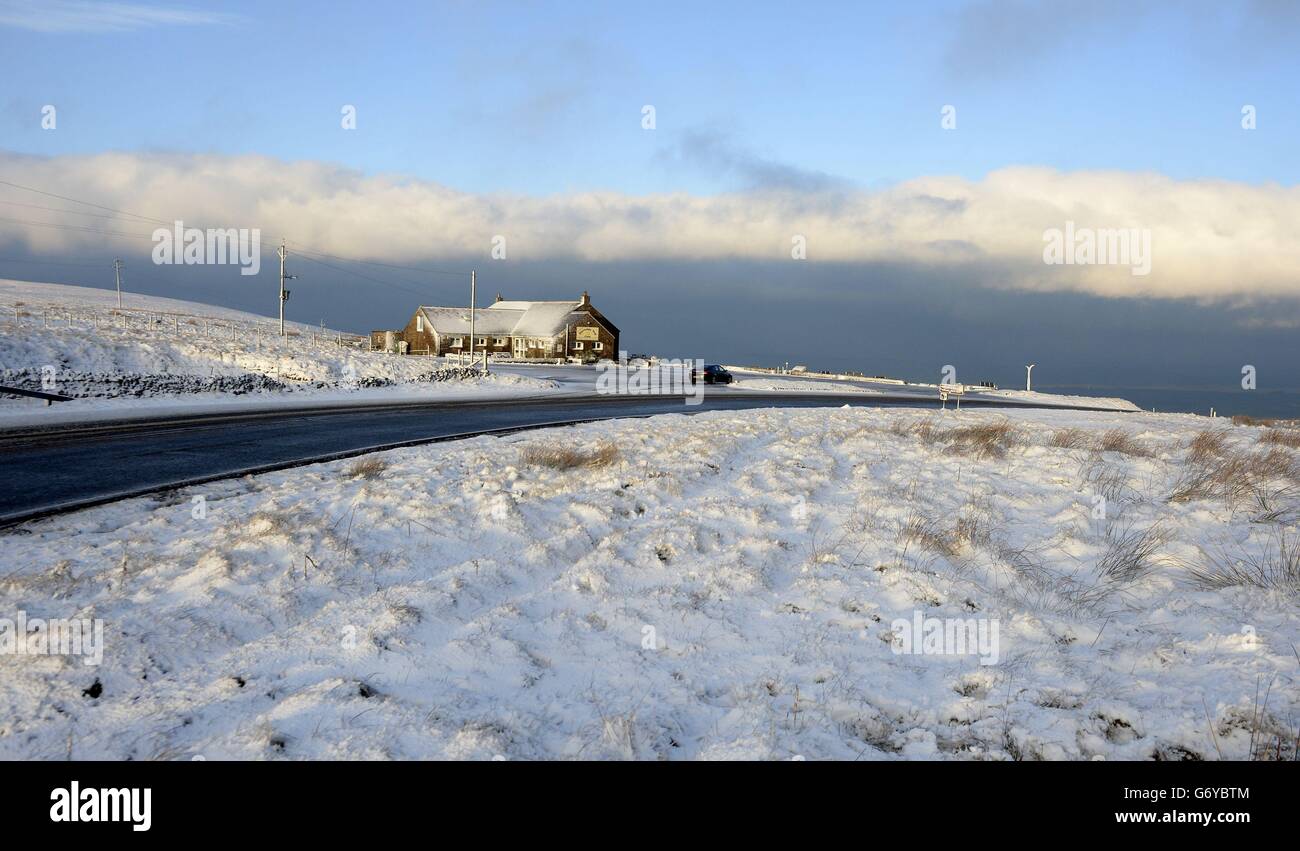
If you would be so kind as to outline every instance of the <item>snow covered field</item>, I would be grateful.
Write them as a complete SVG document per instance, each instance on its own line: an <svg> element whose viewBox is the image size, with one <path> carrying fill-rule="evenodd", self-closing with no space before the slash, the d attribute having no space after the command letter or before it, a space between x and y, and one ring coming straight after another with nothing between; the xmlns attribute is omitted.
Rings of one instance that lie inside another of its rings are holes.
<svg viewBox="0 0 1300 851"><path fill-rule="evenodd" d="M879 394L894 398L915 397L929 401L938 398L940 386L936 384L890 381L876 381L869 378L819 376L815 374L789 374L775 375L769 372L760 372L739 367L728 367L736 380L731 389L791 392L841 393L853 394L858 393ZM989 399L1039 404L1085 407L1121 411L1134 411L1139 410L1131 401L1118 398L1051 394L1009 389L987 389L971 385L965 388L965 399Z"/></svg>
<svg viewBox="0 0 1300 851"><path fill-rule="evenodd" d="M843 382L822 381L807 379L789 379L785 377L752 377L743 374L736 379L733 386L738 389L789 392L848 392L872 394L879 394L881 390Z"/></svg>
<svg viewBox="0 0 1300 851"><path fill-rule="evenodd" d="M117 312L115 291L42 283L0 281L0 383L38 390L47 371L55 392L79 397L76 401L60 403L59 417L174 405L178 399L200 404L264 402L281 397L322 401L362 394L363 398L418 395L456 398L532 394L553 389L557 383L515 374L472 376L437 359L397 356L341 344L339 332L296 323L285 323L290 336L281 339L275 320L205 304L126 293L126 317ZM0 399L0 419L31 414L34 408L43 410L44 403L27 399Z"/></svg>
<svg viewBox="0 0 1300 851"><path fill-rule="evenodd" d="M325 758L954 759L1231 759L1294 754L1300 681L1296 512L1300 470L1294 433L1180 415L840 408L670 415L405 449L110 505L5 532L0 567L0 618L102 618L103 664L65 655L0 655L0 758L219 759ZM928 618L972 624L984 647L919 644L902 653Z"/></svg>

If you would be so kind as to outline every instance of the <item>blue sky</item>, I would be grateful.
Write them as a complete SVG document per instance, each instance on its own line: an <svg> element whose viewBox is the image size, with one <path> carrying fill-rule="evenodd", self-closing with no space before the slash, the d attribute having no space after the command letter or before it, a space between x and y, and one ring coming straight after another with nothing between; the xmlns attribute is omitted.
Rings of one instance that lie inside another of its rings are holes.
<svg viewBox="0 0 1300 851"><path fill-rule="evenodd" d="M929 173L977 177L1012 163L1068 169L1156 170L1173 177L1295 183L1300 166L1295 81L1300 78L1300 3L1094 3L1072 10L1064 4L937 2L905 3L447 3L221 3L215 21L92 32L1 27L5 148L39 154L89 153L107 149L205 151L331 161L371 173L394 172L467 190L545 193L582 189L715 192L755 182L755 162L870 187ZM60 132L51 139L32 118L46 102L60 107ZM958 132L938 133L939 110L948 103L957 108ZM1256 105L1261 133L1240 132L1241 105ZM357 132L339 131L341 105L358 107ZM642 105L656 107L657 130L641 129ZM169 6L201 13L219 7Z"/></svg>
<svg viewBox="0 0 1300 851"><path fill-rule="evenodd" d="M1233 387L1245 362L1259 366L1262 387L1299 389L1300 247L1293 230L1300 217L1300 3L1292 0L1094 0L918 0L906 3L342 2L187 3L0 0L0 179L162 219L261 229L333 255L479 272L480 291L520 298L575 297L583 288L624 330L628 348L670 355L820 366L932 379L946 362L982 378L1015 384L1030 360L1042 385ZM124 256L134 288L273 314L273 269L243 278L234 269L153 267L142 219L101 217L0 185L0 276L111 287L110 258ZM350 330L401 326L415 303L460 303L462 280L366 266L364 276L300 263L291 311ZM1076 219L1083 227L1151 230L1153 274L1135 278L1124 268L1045 266L1041 235ZM490 239L509 237L509 259L488 258ZM807 238L807 262L792 263L793 238ZM57 107L57 131L41 128L41 108ZM342 106L357 108L357 130L341 129ZM1254 106L1257 129L1242 129L1242 106ZM956 107L956 130L940 126L944 106ZM642 128L642 106L655 107L655 130ZM809 327L791 334L792 316Z"/></svg>

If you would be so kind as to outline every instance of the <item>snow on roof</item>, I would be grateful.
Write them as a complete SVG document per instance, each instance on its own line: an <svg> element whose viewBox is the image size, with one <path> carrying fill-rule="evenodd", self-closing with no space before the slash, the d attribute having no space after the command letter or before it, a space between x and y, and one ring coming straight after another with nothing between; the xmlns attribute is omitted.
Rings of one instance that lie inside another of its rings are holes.
<svg viewBox="0 0 1300 851"><path fill-rule="evenodd" d="M536 302L526 310L515 328L515 335L550 336L561 332L565 326L567 317L578 307L578 302Z"/></svg>
<svg viewBox="0 0 1300 851"><path fill-rule="evenodd" d="M422 306L420 309L431 326L441 335L454 334L467 336L470 332L470 312L468 308L432 307ZM513 334L513 328L523 316L523 311L491 311L480 309L475 311L474 324L474 334L479 335L507 336Z"/></svg>
<svg viewBox="0 0 1300 851"><path fill-rule="evenodd" d="M488 309L526 310L536 305L553 304L563 304L571 306L575 306L579 303L575 301L532 301L510 300L503 300L492 303Z"/></svg>
<svg viewBox="0 0 1300 851"><path fill-rule="evenodd" d="M577 301L499 301L486 308L475 311L474 334L506 336L554 336L562 333L569 315L582 304ZM439 334L469 334L470 312L468 308L428 307L419 308L428 321Z"/></svg>

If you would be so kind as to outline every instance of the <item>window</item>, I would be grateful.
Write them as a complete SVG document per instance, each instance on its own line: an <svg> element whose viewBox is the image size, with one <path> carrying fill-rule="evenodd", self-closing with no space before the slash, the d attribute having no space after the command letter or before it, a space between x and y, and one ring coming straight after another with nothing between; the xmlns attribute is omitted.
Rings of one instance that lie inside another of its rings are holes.
<svg viewBox="0 0 1300 851"><path fill-rule="evenodd" d="M603 351L603 342L594 342L592 348L596 351Z"/></svg>
<svg viewBox="0 0 1300 851"><path fill-rule="evenodd" d="M584 343L580 341L573 343L574 350L577 351L583 350L584 346Z"/></svg>
<svg viewBox="0 0 1300 851"><path fill-rule="evenodd" d="M481 337L477 339L477 345L481 347L487 345L487 338Z"/></svg>
<svg viewBox="0 0 1300 851"><path fill-rule="evenodd" d="M422 315L417 315L417 332L424 332L424 320Z"/></svg>
<svg viewBox="0 0 1300 851"><path fill-rule="evenodd" d="M463 338L459 337L454 337L452 340L450 347L453 348L461 348L463 345Z"/></svg>
<svg viewBox="0 0 1300 851"><path fill-rule="evenodd" d="M503 347L507 345L507 339L505 338L498 337L494 339L494 346L499 347Z"/></svg>

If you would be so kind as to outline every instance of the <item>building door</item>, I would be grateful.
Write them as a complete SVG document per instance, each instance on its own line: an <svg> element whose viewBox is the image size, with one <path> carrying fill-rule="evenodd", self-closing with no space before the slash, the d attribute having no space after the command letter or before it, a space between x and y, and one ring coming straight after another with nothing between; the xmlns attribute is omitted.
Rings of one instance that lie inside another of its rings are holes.
<svg viewBox="0 0 1300 851"><path fill-rule="evenodd" d="M526 338L514 337L513 340L513 350L515 358L525 358L527 354L526 347Z"/></svg>

